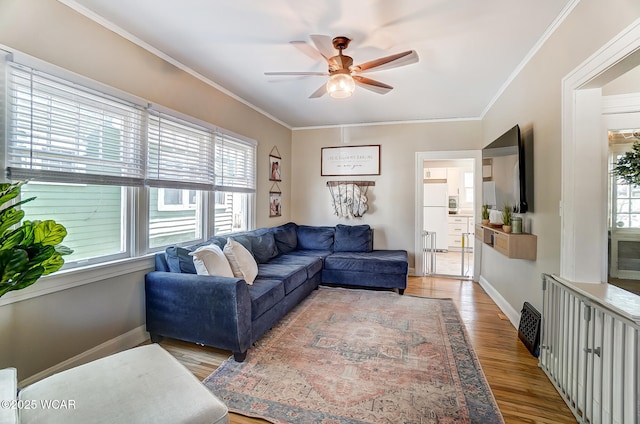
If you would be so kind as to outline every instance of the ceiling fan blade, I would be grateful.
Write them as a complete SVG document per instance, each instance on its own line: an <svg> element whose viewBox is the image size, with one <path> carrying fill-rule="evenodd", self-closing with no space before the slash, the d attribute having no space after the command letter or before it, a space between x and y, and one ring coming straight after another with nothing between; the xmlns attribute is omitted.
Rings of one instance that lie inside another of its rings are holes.
<svg viewBox="0 0 640 424"><path fill-rule="evenodd" d="M295 72L265 72L264 75L269 76L327 76L330 74L327 72L297 72L293 71Z"/></svg>
<svg viewBox="0 0 640 424"><path fill-rule="evenodd" d="M323 96L326 92L326 84L324 84L320 87L309 96L309 98L319 98Z"/></svg>
<svg viewBox="0 0 640 424"><path fill-rule="evenodd" d="M419 58L417 52L413 50L412 50L384 57L364 63L359 65L355 65L350 68L352 72L362 72L367 71L389 69L407 65L418 62Z"/></svg>
<svg viewBox="0 0 640 424"><path fill-rule="evenodd" d="M325 35L312 34L310 37L318 51L327 59L332 57L336 55L337 53L333 46L332 39L331 37Z"/></svg>
<svg viewBox="0 0 640 424"><path fill-rule="evenodd" d="M356 83L364 88L379 94L385 94L392 90L393 87L384 83L365 77L358 75L354 75L353 78Z"/></svg>
<svg viewBox="0 0 640 424"><path fill-rule="evenodd" d="M315 60L321 59L322 60L328 61L328 57L327 57L317 49L308 43L304 41L291 41L290 44L297 48L306 55L311 58Z"/></svg>

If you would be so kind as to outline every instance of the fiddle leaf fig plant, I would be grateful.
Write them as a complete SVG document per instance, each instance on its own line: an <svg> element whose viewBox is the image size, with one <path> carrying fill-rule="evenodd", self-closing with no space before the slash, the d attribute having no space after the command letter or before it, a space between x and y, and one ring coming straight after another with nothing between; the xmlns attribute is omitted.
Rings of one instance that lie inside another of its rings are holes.
<svg viewBox="0 0 640 424"><path fill-rule="evenodd" d="M618 159L613 169L613 173L625 183L632 185L640 186L640 144L637 140L633 142L632 149Z"/></svg>
<svg viewBox="0 0 640 424"><path fill-rule="evenodd" d="M17 183L8 183L0 184L0 249L0 297L10 291L22 289L33 284L42 276L50 274L60 269L64 263L63 256L73 253L71 249L60 244L67 235L66 228L53 220L35 221L23 220L25 212L17 207L32 200L36 197L27 198L4 207L2 206L19 196L21 188L26 182L22 181Z"/></svg>

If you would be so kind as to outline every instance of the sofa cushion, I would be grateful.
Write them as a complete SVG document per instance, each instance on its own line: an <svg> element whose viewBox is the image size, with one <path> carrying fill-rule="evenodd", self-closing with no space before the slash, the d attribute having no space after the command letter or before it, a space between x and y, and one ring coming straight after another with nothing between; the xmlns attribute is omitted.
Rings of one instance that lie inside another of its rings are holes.
<svg viewBox="0 0 640 424"><path fill-rule="evenodd" d="M272 232L266 232L266 233L249 237L251 241L251 252L258 263L265 263L278 255L278 250L274 236Z"/></svg>
<svg viewBox="0 0 640 424"><path fill-rule="evenodd" d="M271 260L268 264L289 265L295 265L304 266L307 271L307 278L311 278L317 273L322 270L322 266L323 262L321 257L314 256L296 255L293 251L292 253L281 255ZM308 251L311 252L318 252L316 251Z"/></svg>
<svg viewBox="0 0 640 424"><path fill-rule="evenodd" d="M227 240L228 243L228 238L232 238L235 241L242 245L247 251L253 255L252 248L252 236L245 233L240 233L242 234L232 234L228 235Z"/></svg>
<svg viewBox="0 0 640 424"><path fill-rule="evenodd" d="M0 369L0 400L12 402L17 400L17 372L16 368L7 368L5 369ZM10 407L14 404L10 404L9 407L5 405L0 406L0 423L5 424L13 424L18 422L17 412L18 408Z"/></svg>
<svg viewBox="0 0 640 424"><path fill-rule="evenodd" d="M335 233L334 252L370 252L373 248L373 236L372 231L369 225L357 225L353 226L338 224L335 229Z"/></svg>
<svg viewBox="0 0 640 424"><path fill-rule="evenodd" d="M406 274L408 271L408 265L407 252L403 250L374 250L370 252L337 252L325 258L324 268L331 270L338 270L374 273Z"/></svg>
<svg viewBox="0 0 640 424"><path fill-rule="evenodd" d="M235 277L228 261L222 250L215 244L211 244L209 245L200 247L188 255L192 256L194 265L198 275L208 275L230 277Z"/></svg>
<svg viewBox="0 0 640 424"><path fill-rule="evenodd" d="M227 243L224 248L223 251L228 260L235 277L244 279L248 285L253 284L258 272L257 264L251 254L243 245L231 238L228 238Z"/></svg>
<svg viewBox="0 0 640 424"><path fill-rule="evenodd" d="M334 227L318 226L310 226L300 225L297 230L297 248L305 250L333 250L334 240L334 235L335 231Z"/></svg>
<svg viewBox="0 0 640 424"><path fill-rule="evenodd" d="M285 296L302 284L307 280L307 270L305 266L297 264L279 264L270 262L270 263L258 265L258 278L263 279L272 279L281 280L284 285Z"/></svg>
<svg viewBox="0 0 640 424"><path fill-rule="evenodd" d="M196 274L197 272L193 262L193 258L189 254L191 249L175 246L170 246L165 251L166 259L170 272Z"/></svg>
<svg viewBox="0 0 640 424"><path fill-rule="evenodd" d="M251 299L251 317L252 321L259 317L283 299L285 295L284 290L284 285L281 280L257 278L251 286L249 286L249 295Z"/></svg>
<svg viewBox="0 0 640 424"><path fill-rule="evenodd" d="M214 244L223 249L226 244L227 238L226 236L213 236L204 243L206 245Z"/></svg>
<svg viewBox="0 0 640 424"><path fill-rule="evenodd" d="M275 242L279 253L288 253L295 250L297 247L297 225L291 222L277 227L272 228L272 232L274 236Z"/></svg>

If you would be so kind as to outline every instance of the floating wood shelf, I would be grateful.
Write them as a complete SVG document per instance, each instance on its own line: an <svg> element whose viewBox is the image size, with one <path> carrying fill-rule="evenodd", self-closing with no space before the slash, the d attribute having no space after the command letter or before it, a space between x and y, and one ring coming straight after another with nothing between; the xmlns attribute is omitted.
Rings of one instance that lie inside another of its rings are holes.
<svg viewBox="0 0 640 424"><path fill-rule="evenodd" d="M482 242L502 254L510 258L515 259L536 260L537 256L537 236L532 234L526 233L512 234L514 233L506 233L500 228L495 228L476 223L475 237Z"/></svg>
<svg viewBox="0 0 640 424"><path fill-rule="evenodd" d="M375 181L328 181L327 180L326 185L330 187L333 187L344 184L352 184L356 185L360 187L367 186L375 186Z"/></svg>

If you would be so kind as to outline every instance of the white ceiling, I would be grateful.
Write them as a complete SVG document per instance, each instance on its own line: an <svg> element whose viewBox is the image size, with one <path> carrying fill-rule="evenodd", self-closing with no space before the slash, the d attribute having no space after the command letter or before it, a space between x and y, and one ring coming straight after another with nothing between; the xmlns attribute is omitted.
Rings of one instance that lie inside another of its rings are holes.
<svg viewBox="0 0 640 424"><path fill-rule="evenodd" d="M291 128L297 128L383 122L481 118L488 107L554 23L575 0L245 0L59 0L127 38L194 72ZM356 64L412 49L417 51L420 61L408 66L368 73L367 76L393 86L393 90L383 96L358 87L351 98L338 100L325 96L315 99L307 98L327 80L321 76L293 77L264 76L267 71L327 71L326 62L311 59L288 42L296 40L311 42L309 34L350 37L352 41L345 54L352 56Z"/></svg>

